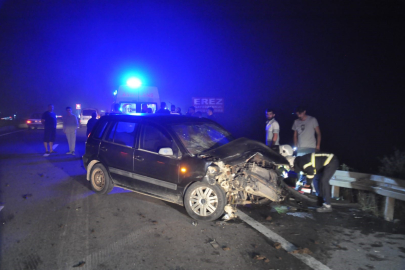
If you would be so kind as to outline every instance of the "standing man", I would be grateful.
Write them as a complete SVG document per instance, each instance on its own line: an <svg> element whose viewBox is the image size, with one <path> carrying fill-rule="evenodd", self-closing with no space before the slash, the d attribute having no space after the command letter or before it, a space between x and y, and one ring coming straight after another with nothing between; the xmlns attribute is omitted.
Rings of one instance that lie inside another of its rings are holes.
<svg viewBox="0 0 405 270"><path fill-rule="evenodd" d="M297 156L299 156L320 151L321 137L321 133L317 119L313 117L306 114L306 108L303 106L299 106L296 111L297 118L294 122L292 129L294 132L294 146L297 147Z"/></svg>
<svg viewBox="0 0 405 270"><path fill-rule="evenodd" d="M87 130L86 134L87 138L98 120L97 117L97 113L95 112L92 113L92 118L88 120L87 126Z"/></svg>
<svg viewBox="0 0 405 270"><path fill-rule="evenodd" d="M320 152L321 133L317 119L313 117L306 114L306 108L303 106L298 106L296 110L296 114L298 118L294 122L292 129L294 132L294 146L297 147L297 156L302 156L309 153ZM308 181L305 175L301 175L299 180L297 183L296 189L299 190L301 185L308 188L311 186L311 178ZM319 192L318 188L318 183L319 175L316 175L312 180L313 180L316 191Z"/></svg>
<svg viewBox="0 0 405 270"><path fill-rule="evenodd" d="M272 109L267 109L266 112L267 121L266 122L266 145L270 147L272 149L277 151L278 153L279 143L279 134L280 128L279 124L275 119L275 111Z"/></svg>
<svg viewBox="0 0 405 270"><path fill-rule="evenodd" d="M143 103L141 106L141 113L148 113L148 108L146 103Z"/></svg>
<svg viewBox="0 0 405 270"><path fill-rule="evenodd" d="M171 108L170 114L177 115L181 115L177 112L176 108L177 107L173 104L172 103Z"/></svg>
<svg viewBox="0 0 405 270"><path fill-rule="evenodd" d="M48 111L44 112L41 119L41 122L44 126L44 140L45 154L54 153L56 152L54 151L53 150L53 144L55 140L56 132L56 126L57 122L56 119L56 115L53 111L54 109L54 105L49 103L48 107ZM49 151L48 148L48 143L49 145Z"/></svg>
<svg viewBox="0 0 405 270"><path fill-rule="evenodd" d="M194 106L190 106L188 109L188 113L187 111L186 116L196 116L195 113L195 107Z"/></svg>
<svg viewBox="0 0 405 270"><path fill-rule="evenodd" d="M170 114L170 112L167 108L166 110L166 104L165 102L161 102L161 104L160 109L155 113L160 114Z"/></svg>
<svg viewBox="0 0 405 270"><path fill-rule="evenodd" d="M68 141L69 147L69 152L65 153L75 155L76 132L76 130L79 126L77 118L73 113L72 115L72 111L71 107L66 107L66 110L67 114L63 119L63 130L66 135Z"/></svg>
<svg viewBox="0 0 405 270"><path fill-rule="evenodd" d="M214 109L211 107L210 106L207 110L207 118L211 120L216 121L216 118L214 114L212 113L214 113Z"/></svg>

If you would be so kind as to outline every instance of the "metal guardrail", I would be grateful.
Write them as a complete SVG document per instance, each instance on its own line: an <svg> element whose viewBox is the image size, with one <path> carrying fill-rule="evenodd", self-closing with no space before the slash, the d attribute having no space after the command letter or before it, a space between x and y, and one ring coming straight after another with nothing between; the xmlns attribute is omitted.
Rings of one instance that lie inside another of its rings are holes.
<svg viewBox="0 0 405 270"><path fill-rule="evenodd" d="M385 219L391 221L393 220L394 213L395 199L405 201L405 180L398 179L394 178L355 172L337 170L333 177L331 178L330 183L332 187L332 197L339 197L339 187L356 189L361 190L369 191L386 197L385 205L384 214Z"/></svg>

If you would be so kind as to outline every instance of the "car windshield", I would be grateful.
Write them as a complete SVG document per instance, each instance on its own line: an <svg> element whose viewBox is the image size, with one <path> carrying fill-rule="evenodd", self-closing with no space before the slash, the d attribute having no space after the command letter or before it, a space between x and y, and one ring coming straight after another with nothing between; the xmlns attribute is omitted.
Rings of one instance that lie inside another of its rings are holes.
<svg viewBox="0 0 405 270"><path fill-rule="evenodd" d="M189 152L195 155L218 147L228 143L233 140L232 136L229 132L217 125L213 123L183 123L185 124L171 126Z"/></svg>

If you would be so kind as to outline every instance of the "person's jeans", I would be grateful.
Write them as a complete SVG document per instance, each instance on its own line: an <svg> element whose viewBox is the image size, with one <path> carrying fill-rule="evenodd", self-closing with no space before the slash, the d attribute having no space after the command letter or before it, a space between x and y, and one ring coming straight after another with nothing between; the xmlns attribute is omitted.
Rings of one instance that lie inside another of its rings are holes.
<svg viewBox="0 0 405 270"><path fill-rule="evenodd" d="M69 147L69 152L73 152L75 151L76 135L76 131L72 131L74 132L66 132L66 136L68 141Z"/></svg>

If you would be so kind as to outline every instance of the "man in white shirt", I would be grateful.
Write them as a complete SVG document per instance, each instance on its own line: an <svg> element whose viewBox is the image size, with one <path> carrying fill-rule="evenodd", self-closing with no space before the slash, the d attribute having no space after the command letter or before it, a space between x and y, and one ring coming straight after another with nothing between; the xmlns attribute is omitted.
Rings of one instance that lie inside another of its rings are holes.
<svg viewBox="0 0 405 270"><path fill-rule="evenodd" d="M313 117L306 114L306 108L302 106L299 106L296 111L297 118L294 122L292 129L294 132L294 144L297 149L297 156L305 155L306 154L320 151L321 135L319 125L317 119Z"/></svg>
<svg viewBox="0 0 405 270"><path fill-rule="evenodd" d="M266 112L267 121L266 124L266 143L270 148L274 149L279 147L279 134L280 128L279 124L275 119L275 111L272 109L267 109Z"/></svg>

